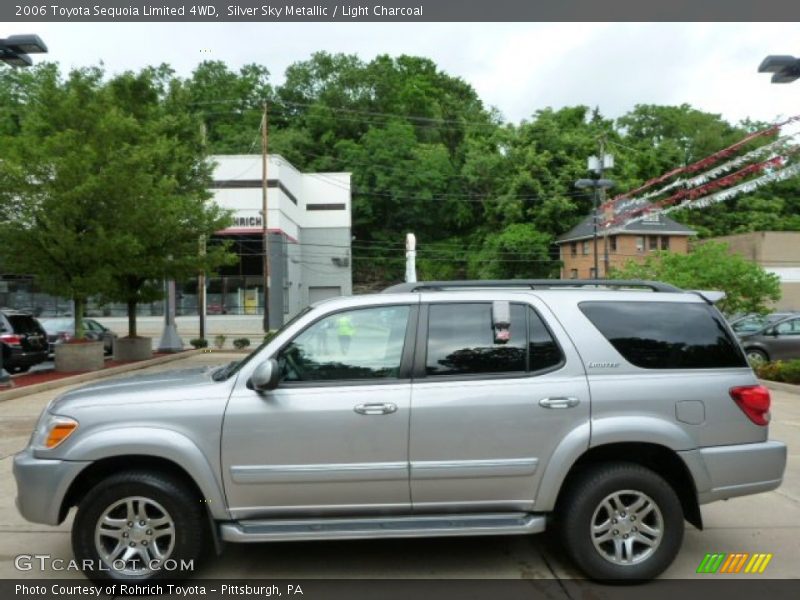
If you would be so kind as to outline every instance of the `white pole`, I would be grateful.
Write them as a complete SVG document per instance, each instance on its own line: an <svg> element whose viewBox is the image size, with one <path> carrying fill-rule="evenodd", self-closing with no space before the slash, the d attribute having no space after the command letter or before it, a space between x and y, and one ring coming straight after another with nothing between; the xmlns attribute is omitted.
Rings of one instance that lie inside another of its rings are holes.
<svg viewBox="0 0 800 600"><path fill-rule="evenodd" d="M406 237L406 267L405 282L417 282L416 267L416 239L414 233L408 233Z"/></svg>

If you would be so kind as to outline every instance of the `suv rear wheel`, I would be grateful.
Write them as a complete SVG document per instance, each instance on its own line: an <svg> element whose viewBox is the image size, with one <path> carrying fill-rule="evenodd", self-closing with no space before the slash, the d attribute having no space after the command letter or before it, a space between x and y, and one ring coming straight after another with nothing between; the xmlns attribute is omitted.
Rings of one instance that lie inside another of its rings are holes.
<svg viewBox="0 0 800 600"><path fill-rule="evenodd" d="M610 463L593 467L579 475L566 492L566 497L559 507L559 517L562 540L568 553L580 569L593 579L616 580L641 580L653 578L662 572L672 563L681 545L684 529L684 518L680 501L671 486L653 471L632 463Z"/></svg>
<svg viewBox="0 0 800 600"><path fill-rule="evenodd" d="M178 579L189 574L180 570L180 564L198 560L204 546L206 526L203 510L199 501L180 481L166 475L142 471L131 471L108 477L88 492L79 506L72 532L72 544L75 557L83 565L89 560L94 569L84 571L91 580L120 579L145 580L162 577Z"/></svg>

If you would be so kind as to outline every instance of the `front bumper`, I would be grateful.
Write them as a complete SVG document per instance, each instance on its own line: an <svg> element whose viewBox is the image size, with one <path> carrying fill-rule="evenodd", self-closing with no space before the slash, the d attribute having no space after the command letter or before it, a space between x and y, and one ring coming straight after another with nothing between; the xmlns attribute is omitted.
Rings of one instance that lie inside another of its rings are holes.
<svg viewBox="0 0 800 600"><path fill-rule="evenodd" d="M16 507L27 521L49 525L58 525L62 519L59 511L70 484L90 462L42 459L34 457L31 448L29 447L14 456L13 471L17 486Z"/></svg>
<svg viewBox="0 0 800 600"><path fill-rule="evenodd" d="M696 485L700 504L741 496L769 491L778 488L782 482L787 458L787 448L785 444L773 440L759 443L709 447L679 453L691 471Z"/></svg>

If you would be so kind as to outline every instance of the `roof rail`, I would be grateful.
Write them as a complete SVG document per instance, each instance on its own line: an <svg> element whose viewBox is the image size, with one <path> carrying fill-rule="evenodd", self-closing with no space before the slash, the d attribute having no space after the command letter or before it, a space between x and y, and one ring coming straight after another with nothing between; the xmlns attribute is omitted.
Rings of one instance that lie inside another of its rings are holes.
<svg viewBox="0 0 800 600"><path fill-rule="evenodd" d="M472 280L450 281L405 282L385 288L382 293L402 293L428 291L439 291L463 289L508 288L537 289L550 289L559 288L566 289L575 288L594 287L614 289L627 288L644 288L656 292L684 292L679 288L663 282L639 280L587 279L570 279L566 280L556 279L515 279L511 280Z"/></svg>

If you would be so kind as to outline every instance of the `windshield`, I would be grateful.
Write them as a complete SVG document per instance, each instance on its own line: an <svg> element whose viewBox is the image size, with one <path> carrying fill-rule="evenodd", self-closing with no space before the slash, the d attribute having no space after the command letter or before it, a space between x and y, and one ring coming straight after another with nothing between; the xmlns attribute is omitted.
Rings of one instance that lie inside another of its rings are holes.
<svg viewBox="0 0 800 600"><path fill-rule="evenodd" d="M42 324L47 333L51 333L52 334L64 331L72 331L74 328L74 321L71 319L57 319L53 320L47 320L42 322Z"/></svg>
<svg viewBox="0 0 800 600"><path fill-rule="evenodd" d="M293 324L310 311L312 307L308 306L288 321L279 329L266 339L255 349L243 359L239 361L233 361L227 365L218 369L213 373L212 378L216 381L223 381L228 379L246 365L250 361L261 352L262 349L273 339Z"/></svg>

